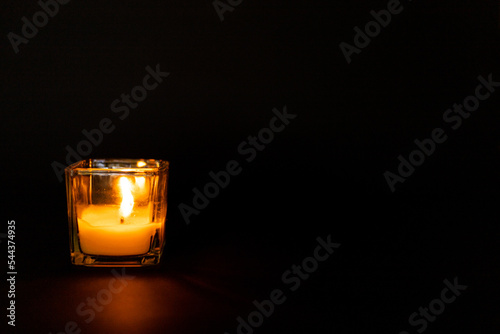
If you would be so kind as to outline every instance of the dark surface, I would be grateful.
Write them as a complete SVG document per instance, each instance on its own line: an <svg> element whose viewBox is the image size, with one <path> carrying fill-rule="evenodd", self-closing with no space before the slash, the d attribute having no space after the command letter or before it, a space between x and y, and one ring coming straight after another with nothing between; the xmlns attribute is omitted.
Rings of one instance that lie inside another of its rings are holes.
<svg viewBox="0 0 500 334"><path fill-rule="evenodd" d="M353 43L354 28L371 20L370 11L385 8L387 1L298 2L244 1L220 21L210 1L194 4L177 1L152 1L141 4L131 1L69 2L15 55L8 39L3 37L1 51L2 220L16 220L16 328L6 327L6 333L63 333L68 322L75 321L82 333L236 333L237 320L255 310L252 301L267 299L274 288L283 290L287 299L254 333L416 333L407 318L440 295L445 278L469 286L424 332L429 333L494 333L500 330L498 281L500 153L498 93L494 93L455 131L442 120L443 112L474 92L479 74L500 81L498 5L495 1L413 1L402 1L404 9L348 66L338 46L342 42ZM107 288L113 276L109 268L74 268L69 260L65 188L51 168L52 161L64 163L66 144L74 148L83 139L82 130L95 128L105 116L117 126L88 157L160 158L171 161L167 245L159 267L126 269L134 277L91 322L76 312L78 306ZM192 202L192 189L208 183L210 171L220 171L232 158L241 162L244 171L186 226L177 205ZM406 157L415 149L414 140L428 138L433 128L445 128L448 139L392 194L382 174L387 170L396 172L400 154ZM281 110L286 105L289 112L298 116L250 163L236 151L241 142L269 124L273 107ZM317 237L328 237L342 246L293 292L282 281L281 274L314 253ZM147 65L171 73L124 121L111 111L110 103L142 82ZM3 1L0 21L4 37L10 32L20 33L23 16L31 17L40 7L34 2ZM2 242L2 263L7 260L6 243ZM7 287L2 288L2 304L5 311Z"/></svg>

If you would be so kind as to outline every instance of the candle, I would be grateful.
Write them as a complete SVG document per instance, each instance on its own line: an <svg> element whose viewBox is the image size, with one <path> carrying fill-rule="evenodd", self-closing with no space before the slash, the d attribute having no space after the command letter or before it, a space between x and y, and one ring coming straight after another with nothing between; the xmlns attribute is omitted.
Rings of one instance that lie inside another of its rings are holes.
<svg viewBox="0 0 500 334"><path fill-rule="evenodd" d="M169 162L164 160L146 159L86 159L73 164L65 169L68 210L71 262L76 265L95 267L127 266L140 267L159 264L165 244L165 227L167 208L167 191Z"/></svg>
<svg viewBox="0 0 500 334"><path fill-rule="evenodd" d="M80 246L83 252L90 255L119 256L126 256L139 255L147 253L151 247L152 240L161 227L161 223L152 223L150 220L150 209L148 206L138 207L134 207L134 197L132 193L133 186L127 177L120 177L118 185L122 198L121 205L89 205L84 208L78 218L78 231L80 242ZM135 183L139 193L140 193L144 185L144 178L138 178Z"/></svg>

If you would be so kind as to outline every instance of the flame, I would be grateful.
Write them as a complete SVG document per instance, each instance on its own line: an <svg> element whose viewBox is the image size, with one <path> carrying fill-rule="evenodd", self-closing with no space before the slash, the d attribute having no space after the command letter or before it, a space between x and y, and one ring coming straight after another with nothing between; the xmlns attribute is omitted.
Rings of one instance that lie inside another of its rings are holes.
<svg viewBox="0 0 500 334"><path fill-rule="evenodd" d="M137 163L137 167L141 168L142 167L146 166L147 164L146 162L142 161L138 161Z"/></svg>
<svg viewBox="0 0 500 334"><path fill-rule="evenodd" d="M134 198L131 191L132 187L132 186L129 180L125 177L121 177L119 180L119 186L122 196L122 200L120 208L120 214L122 218L126 218L127 217L131 214L134 204Z"/></svg>

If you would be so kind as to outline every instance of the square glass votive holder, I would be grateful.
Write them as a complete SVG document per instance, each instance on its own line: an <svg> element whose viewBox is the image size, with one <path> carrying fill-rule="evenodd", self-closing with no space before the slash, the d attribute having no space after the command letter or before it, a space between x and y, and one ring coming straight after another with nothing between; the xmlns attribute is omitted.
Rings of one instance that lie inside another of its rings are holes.
<svg viewBox="0 0 500 334"><path fill-rule="evenodd" d="M68 166L65 170L69 226L71 260L73 264L95 267L145 266L158 264L164 247L165 239L165 226L167 207L167 189L169 165L167 161L148 159L87 159Z"/></svg>

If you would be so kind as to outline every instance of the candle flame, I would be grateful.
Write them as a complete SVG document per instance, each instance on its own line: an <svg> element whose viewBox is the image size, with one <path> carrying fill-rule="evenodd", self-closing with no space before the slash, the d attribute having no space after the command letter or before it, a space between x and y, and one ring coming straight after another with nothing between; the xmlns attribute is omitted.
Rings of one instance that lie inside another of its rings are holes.
<svg viewBox="0 0 500 334"><path fill-rule="evenodd" d="M122 218L126 218L127 217L131 214L134 204L134 200L131 189L132 189L132 186L129 180L125 177L121 177L119 180L119 186L122 196L122 200L120 208L120 214Z"/></svg>

